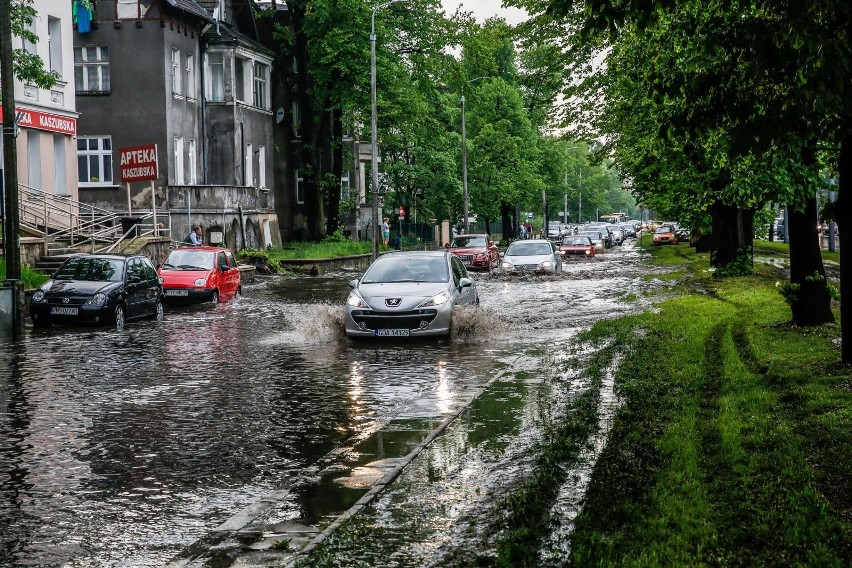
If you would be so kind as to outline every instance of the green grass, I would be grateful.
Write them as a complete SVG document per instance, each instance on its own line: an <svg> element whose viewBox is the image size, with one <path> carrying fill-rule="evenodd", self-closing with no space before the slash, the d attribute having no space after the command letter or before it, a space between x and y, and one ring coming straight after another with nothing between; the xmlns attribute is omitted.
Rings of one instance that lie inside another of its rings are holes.
<svg viewBox="0 0 852 568"><path fill-rule="evenodd" d="M270 259L275 260L310 259L317 259L364 254L370 253L372 244L367 241L344 241L346 242L323 243L306 243L300 242L286 243L280 248L274 248L266 249Z"/></svg>
<svg viewBox="0 0 852 568"><path fill-rule="evenodd" d="M789 255L789 245L779 241L772 241L754 240L754 253L767 256ZM839 263L840 260L838 251L830 252L826 250L821 251L823 259Z"/></svg>
<svg viewBox="0 0 852 568"><path fill-rule="evenodd" d="M33 270L23 265L21 272L22 272L21 276L24 283L25 289L29 289L38 288L50 278L48 276ZM0 258L0 278L6 279L6 268L5 259Z"/></svg>
<svg viewBox="0 0 852 568"><path fill-rule="evenodd" d="M852 496L849 465L852 461L852 370L839 365L839 325L800 329L789 325L790 311L775 287L776 273L760 264L752 276L714 279L706 256L685 245L653 247L646 236L641 245L680 282L675 297L659 303L658 311L600 323L577 340L605 345L583 372L590 385L589 391L570 403L563 422L541 441L536 471L506 498L496 565L537 566L538 550L548 531L546 520L555 492L595 423L594 403L600 373L619 352L624 355L616 375L616 389L621 402L606 446L597 464L571 539L569 566L689 566L724 565L793 566L847 566L852 554Z"/></svg>

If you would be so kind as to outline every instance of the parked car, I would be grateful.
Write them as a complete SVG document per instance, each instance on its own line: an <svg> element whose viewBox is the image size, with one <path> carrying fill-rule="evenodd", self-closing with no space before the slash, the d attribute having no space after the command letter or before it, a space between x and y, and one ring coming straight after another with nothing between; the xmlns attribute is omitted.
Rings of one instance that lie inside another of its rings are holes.
<svg viewBox="0 0 852 568"><path fill-rule="evenodd" d="M478 291L460 259L452 253L441 251L389 252L376 259L365 272L361 279L350 281L351 291L346 301L345 314L345 334L351 337L402 337L447 336L451 333L453 307L457 305L474 305L479 303Z"/></svg>
<svg viewBox="0 0 852 568"><path fill-rule="evenodd" d="M626 222L619 225L624 232L626 237L635 238L637 235L637 230L635 225L631 222Z"/></svg>
<svg viewBox="0 0 852 568"><path fill-rule="evenodd" d="M157 268L163 283L163 299L169 304L210 302L214 303L225 302L241 294L241 279L236 260L230 250L225 248L205 246L180 247L171 251L165 261Z"/></svg>
<svg viewBox="0 0 852 568"><path fill-rule="evenodd" d="M533 240L521 240L515 241L509 246L502 259L501 268L505 271L537 271L560 272L562 268L561 257L553 243L543 239L535 239Z"/></svg>
<svg viewBox="0 0 852 568"><path fill-rule="evenodd" d="M467 234L454 237L451 243L447 245L448 250L459 258L468 270L489 270L493 267L497 266L499 262L499 250L489 235L485 234Z"/></svg>
<svg viewBox="0 0 852 568"><path fill-rule="evenodd" d="M691 232L689 228L685 227L678 227L675 231L675 235L679 242L689 242L690 240Z"/></svg>
<svg viewBox="0 0 852 568"><path fill-rule="evenodd" d="M595 245L589 237L585 235L578 235L576 236L568 236L563 238L559 248L561 256L578 256L593 257L595 254Z"/></svg>
<svg viewBox="0 0 852 568"><path fill-rule="evenodd" d="M162 286L153 264L144 256L96 255L78 255L68 258L43 286L33 293L30 304L30 316L35 327L44 327L53 324L98 324L115 323L120 329L127 320L148 317L163 319Z"/></svg>
<svg viewBox="0 0 852 568"><path fill-rule="evenodd" d="M675 229L670 225L661 225L654 230L652 241L652 245L673 244L677 244L678 240L675 234Z"/></svg>

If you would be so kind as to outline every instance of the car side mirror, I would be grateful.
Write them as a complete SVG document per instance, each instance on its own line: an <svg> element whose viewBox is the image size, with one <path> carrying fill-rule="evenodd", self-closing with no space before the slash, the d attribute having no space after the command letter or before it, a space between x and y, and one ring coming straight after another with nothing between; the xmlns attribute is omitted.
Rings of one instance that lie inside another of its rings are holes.
<svg viewBox="0 0 852 568"><path fill-rule="evenodd" d="M473 281L471 279L467 278L461 278L459 282L459 287L460 289L472 286L473 285Z"/></svg>
<svg viewBox="0 0 852 568"><path fill-rule="evenodd" d="M351 289L355 289L358 285L360 280L356 279L349 282L349 286Z"/></svg>
<svg viewBox="0 0 852 568"><path fill-rule="evenodd" d="M220 270L221 272L225 272L229 270L229 266L227 264L224 264L220 265Z"/></svg>

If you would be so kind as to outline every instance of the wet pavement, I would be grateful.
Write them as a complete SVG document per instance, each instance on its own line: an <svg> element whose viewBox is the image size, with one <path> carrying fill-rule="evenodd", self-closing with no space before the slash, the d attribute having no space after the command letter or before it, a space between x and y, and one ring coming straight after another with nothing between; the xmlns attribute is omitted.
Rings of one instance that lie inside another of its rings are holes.
<svg viewBox="0 0 852 568"><path fill-rule="evenodd" d="M524 468L523 451L534 437L538 416L578 387L571 378L554 373L578 332L603 319L648 306L647 293L663 284L645 274L639 253L629 243L592 259L577 259L556 276L476 275L483 307L458 310L454 339L421 343L351 342L342 335L342 306L355 271L320 277L272 277L246 288L244 298L231 303L170 310L163 322L132 322L122 332L107 328L28 330L22 343L0 343L0 546L1 566L177 566L276 565L308 543L317 542L331 523L379 484L370 512L389 535L386 545L365 549L361 561L368 563L390 550L401 566L411 559L439 563L460 539L475 539L477 495Z"/></svg>

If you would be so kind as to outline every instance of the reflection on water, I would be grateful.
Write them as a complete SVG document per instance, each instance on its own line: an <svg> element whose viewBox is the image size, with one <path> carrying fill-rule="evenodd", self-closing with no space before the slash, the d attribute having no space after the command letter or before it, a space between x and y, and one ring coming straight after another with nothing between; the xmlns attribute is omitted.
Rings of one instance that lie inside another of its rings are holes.
<svg viewBox="0 0 852 568"><path fill-rule="evenodd" d="M161 566L181 550L274 489L292 487L269 517L276 520L320 518L342 512L380 472L423 440L434 425L477 397L496 369L516 360L530 346L549 346L569 338L579 326L622 310L613 287L639 291L630 275L608 275L605 288L596 271L606 263L587 263L580 277L569 262L565 274L546 279L507 281L495 275L477 275L483 309L459 309L452 341L389 343L350 342L342 334L342 308L353 273L310 278L270 278L246 289L244 298L230 303L169 310L163 322L131 322L122 330L103 328L29 330L19 344L0 343L0 524L0 565ZM440 469L481 444L495 444L518 429L497 412L520 402L525 393L505 393L481 413L481 421L461 426L454 439L464 443L437 447L432 467Z"/></svg>

